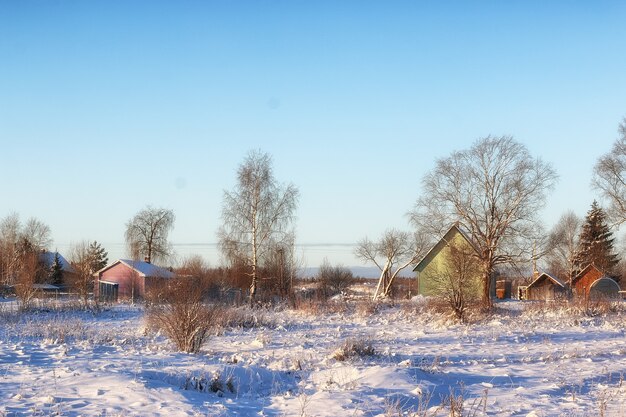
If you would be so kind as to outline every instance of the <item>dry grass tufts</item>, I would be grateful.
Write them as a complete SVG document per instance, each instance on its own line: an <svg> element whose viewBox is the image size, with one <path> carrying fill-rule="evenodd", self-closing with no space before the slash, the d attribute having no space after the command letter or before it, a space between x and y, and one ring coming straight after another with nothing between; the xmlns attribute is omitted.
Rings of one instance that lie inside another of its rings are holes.
<svg viewBox="0 0 626 417"><path fill-rule="evenodd" d="M346 339L333 353L331 357L338 361L344 361L356 358L360 358L376 356L377 352L374 347L371 341L366 339Z"/></svg>

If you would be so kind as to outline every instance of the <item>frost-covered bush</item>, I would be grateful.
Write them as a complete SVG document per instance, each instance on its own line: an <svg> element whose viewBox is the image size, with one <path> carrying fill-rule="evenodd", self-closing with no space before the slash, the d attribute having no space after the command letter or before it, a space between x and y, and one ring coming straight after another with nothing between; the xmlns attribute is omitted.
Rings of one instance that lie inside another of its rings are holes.
<svg viewBox="0 0 626 417"><path fill-rule="evenodd" d="M178 350L190 353L198 352L208 337L210 330L218 325L222 321L223 308L205 303L203 287L192 279L184 278L179 278L172 281L164 290L159 292L159 296L151 301L147 309L147 315L148 323L153 327L162 331L175 345Z"/></svg>
<svg viewBox="0 0 626 417"><path fill-rule="evenodd" d="M378 355L371 341L364 339L347 339L333 352L332 357L338 361L344 361L355 358L363 358Z"/></svg>

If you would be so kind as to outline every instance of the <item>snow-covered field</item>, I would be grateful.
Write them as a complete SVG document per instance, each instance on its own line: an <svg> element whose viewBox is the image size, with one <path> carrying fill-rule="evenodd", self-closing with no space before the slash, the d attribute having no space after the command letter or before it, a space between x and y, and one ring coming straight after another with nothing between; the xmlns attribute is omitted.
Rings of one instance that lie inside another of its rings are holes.
<svg viewBox="0 0 626 417"><path fill-rule="evenodd" d="M456 324L416 303L387 304L376 311L370 306L351 305L331 311L253 311L259 321L257 327L228 329L211 337L199 355L177 353L164 336L147 331L141 307L119 306L97 313L56 310L23 314L1 312L0 345L0 416L47 415L78 416L386 416L447 416L462 403L464 416L626 416L626 387L622 378L626 370L626 314L618 312L593 317L563 309L541 311L532 305L512 301L499 304L498 314L470 325ZM372 346L377 354L340 361L332 357L346 339Z"/></svg>

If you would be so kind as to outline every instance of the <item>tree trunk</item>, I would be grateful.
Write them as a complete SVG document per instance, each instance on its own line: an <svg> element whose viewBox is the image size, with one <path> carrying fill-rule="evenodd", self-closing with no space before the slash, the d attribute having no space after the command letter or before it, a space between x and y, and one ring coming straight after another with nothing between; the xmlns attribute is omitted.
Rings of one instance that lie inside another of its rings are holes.
<svg viewBox="0 0 626 417"><path fill-rule="evenodd" d="M255 297L257 289L256 265L253 265L252 268L253 270L251 280L250 289L249 300L251 307L254 303Z"/></svg>
<svg viewBox="0 0 626 417"><path fill-rule="evenodd" d="M493 264L489 258L483 262L483 288L482 301L483 307L489 310L493 309L493 304L491 296L491 292L493 275Z"/></svg>
<svg viewBox="0 0 626 417"><path fill-rule="evenodd" d="M385 277L387 276L389 265L389 261L387 261L384 266L381 270L381 275L378 282L373 298L373 301L376 301L379 295L381 288L384 292L385 288Z"/></svg>

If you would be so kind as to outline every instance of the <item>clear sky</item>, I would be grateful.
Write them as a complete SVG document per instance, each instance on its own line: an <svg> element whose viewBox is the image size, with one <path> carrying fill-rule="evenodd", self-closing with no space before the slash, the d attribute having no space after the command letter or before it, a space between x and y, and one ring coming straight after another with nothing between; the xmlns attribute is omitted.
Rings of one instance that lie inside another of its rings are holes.
<svg viewBox="0 0 626 417"><path fill-rule="evenodd" d="M548 227L568 208L583 216L596 195L589 187L592 168L598 156L608 151L617 137L617 126L626 113L626 2L461 1L327 1L4 1L0 3L0 218L14 211L24 218L35 216L51 226L55 247L62 251L71 243L84 239L103 241L113 258L121 255L125 223L146 204L174 209L176 222L171 238L181 253L198 252L216 265L219 261L214 247L224 189L233 189L237 167L249 150L259 148L273 155L276 178L300 187L297 232L306 265L315 266L326 256L332 261L358 266L348 245L366 236L377 238L387 227L408 228L406 214L420 193L420 180L438 158L469 146L481 136L510 134L556 168L561 178L541 216Z"/></svg>

